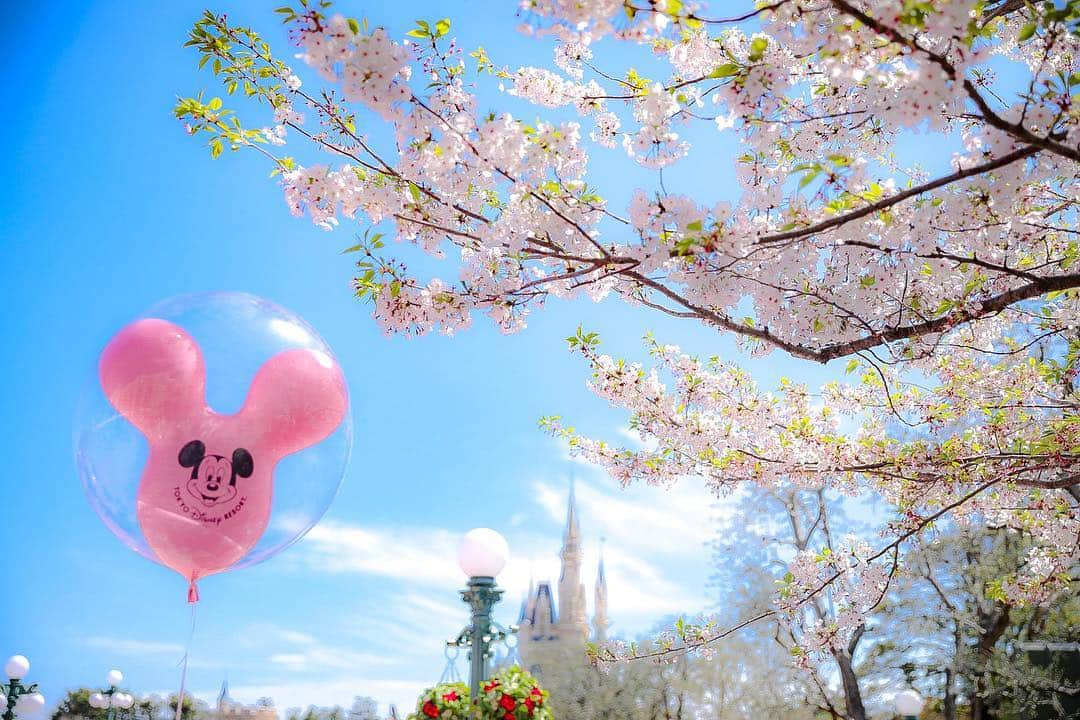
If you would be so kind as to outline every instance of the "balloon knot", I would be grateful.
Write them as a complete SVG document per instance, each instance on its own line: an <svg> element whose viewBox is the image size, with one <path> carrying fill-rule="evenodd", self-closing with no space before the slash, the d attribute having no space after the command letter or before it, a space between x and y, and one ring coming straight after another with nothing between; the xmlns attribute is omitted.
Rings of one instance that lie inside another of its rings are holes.
<svg viewBox="0 0 1080 720"><path fill-rule="evenodd" d="M199 595L197 586L195 581L191 580L189 586L188 591L188 595L187 602L193 604L199 602Z"/></svg>

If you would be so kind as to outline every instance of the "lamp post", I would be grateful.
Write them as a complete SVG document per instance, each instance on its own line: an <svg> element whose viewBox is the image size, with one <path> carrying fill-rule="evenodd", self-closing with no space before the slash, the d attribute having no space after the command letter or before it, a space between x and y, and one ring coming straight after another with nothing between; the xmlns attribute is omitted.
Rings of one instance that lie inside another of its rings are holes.
<svg viewBox="0 0 1080 720"><path fill-rule="evenodd" d="M101 692L92 693L89 698L90 707L101 709L108 709L107 718L113 720L116 709L130 709L134 703L134 697L129 694L119 691L118 686L123 680L123 674L118 670L114 669L109 671L106 677L108 689Z"/></svg>
<svg viewBox="0 0 1080 720"><path fill-rule="evenodd" d="M903 716L904 720L916 720L923 709L924 701L920 694L913 689L906 689L896 694L894 700L895 708L899 715Z"/></svg>
<svg viewBox="0 0 1080 720"><path fill-rule="evenodd" d="M24 685L21 681L29 670L30 664L26 657L21 655L14 655L7 660L4 667L5 674L8 679L7 684L0 684L3 692L0 696L0 706L3 710L3 720L14 720L17 714L33 717L39 714L45 708L45 699L38 691L37 684Z"/></svg>
<svg viewBox="0 0 1080 720"><path fill-rule="evenodd" d="M469 678L470 702L477 703L481 680L487 676L492 644L506 638L514 629L506 630L491 620L492 609L504 592L496 586L495 578L506 564L509 554L508 544L500 534L488 528L477 528L466 533L459 547L458 556L459 566L468 578L467 588L461 591L462 598L471 610L471 624L463 629L455 640L448 641L448 646L467 647L469 651L470 667Z"/></svg>

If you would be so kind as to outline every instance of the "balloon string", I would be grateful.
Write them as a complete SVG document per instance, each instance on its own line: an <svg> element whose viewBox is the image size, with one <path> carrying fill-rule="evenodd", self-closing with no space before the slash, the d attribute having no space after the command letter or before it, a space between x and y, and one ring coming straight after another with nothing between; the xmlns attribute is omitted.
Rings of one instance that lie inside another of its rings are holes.
<svg viewBox="0 0 1080 720"><path fill-rule="evenodd" d="M194 593L194 600L192 599L192 593L195 586L192 581L189 591L189 602L191 606L191 622L189 634L185 648L185 651L180 663L182 667L179 691L177 701L174 720L183 720L182 715L182 708L184 699L189 655L192 643L196 625L196 613L198 596L196 590Z"/></svg>

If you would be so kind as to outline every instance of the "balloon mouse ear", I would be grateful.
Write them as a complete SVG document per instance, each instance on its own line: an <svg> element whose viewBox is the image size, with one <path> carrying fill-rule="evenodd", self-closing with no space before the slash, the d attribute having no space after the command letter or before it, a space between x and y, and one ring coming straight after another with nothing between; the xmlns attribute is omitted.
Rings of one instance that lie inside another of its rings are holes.
<svg viewBox="0 0 1080 720"><path fill-rule="evenodd" d="M106 346L99 361L99 378L106 397L119 412L150 439L162 438L170 429L202 412L205 400L205 370L202 354L195 340L181 328L165 320L149 318L136 321L122 329Z"/></svg>
<svg viewBox="0 0 1080 720"><path fill-rule="evenodd" d="M260 434L265 445L279 457L298 451L322 441L338 427L344 418L347 404L347 391L343 374L334 360L326 354L306 349L295 349L280 353L269 360L259 369L253 381L241 415L255 426L264 429Z"/></svg>
<svg viewBox="0 0 1080 720"><path fill-rule="evenodd" d="M232 455L232 465L235 475L244 478L250 477L254 470L254 466L253 459L249 451L244 448L236 448Z"/></svg>
<svg viewBox="0 0 1080 720"><path fill-rule="evenodd" d="M181 467L192 468L200 464L205 456L205 444L198 440L193 440L184 445L181 449L178 456L178 461Z"/></svg>

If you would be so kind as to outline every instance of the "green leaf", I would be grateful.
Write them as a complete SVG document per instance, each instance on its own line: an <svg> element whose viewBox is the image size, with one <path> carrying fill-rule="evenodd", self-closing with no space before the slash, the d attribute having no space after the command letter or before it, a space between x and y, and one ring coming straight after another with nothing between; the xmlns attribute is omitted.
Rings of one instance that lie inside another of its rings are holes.
<svg viewBox="0 0 1080 720"><path fill-rule="evenodd" d="M1037 25L1035 21L1032 21L1025 24L1018 34L1018 42L1023 42L1033 37L1037 29Z"/></svg>
<svg viewBox="0 0 1080 720"><path fill-rule="evenodd" d="M449 33L451 25L449 18L444 18L436 22L434 37L437 38L442 37Z"/></svg>
<svg viewBox="0 0 1080 720"><path fill-rule="evenodd" d="M417 27L407 32L406 35L423 39L427 39L433 37L428 22L423 20L416 20Z"/></svg>
<svg viewBox="0 0 1080 720"><path fill-rule="evenodd" d="M350 29L354 35L360 35L360 27L358 22L353 18L349 18L347 22Z"/></svg>
<svg viewBox="0 0 1080 720"><path fill-rule="evenodd" d="M421 202L421 192L418 186L414 183L410 182L409 185L409 190L414 202L418 204Z"/></svg>
<svg viewBox="0 0 1080 720"><path fill-rule="evenodd" d="M805 187L811 183L818 175L820 171L816 168L805 173L798 185L798 188L801 189Z"/></svg>
<svg viewBox="0 0 1080 720"><path fill-rule="evenodd" d="M761 60L768 45L768 39L761 37L759 37L754 39L751 43L748 58L752 63Z"/></svg>
<svg viewBox="0 0 1080 720"><path fill-rule="evenodd" d="M739 66L734 63L726 63L713 70L707 77L710 78L720 78L729 77L738 74L740 70Z"/></svg>
<svg viewBox="0 0 1080 720"><path fill-rule="evenodd" d="M221 138L215 138L210 142L211 156L213 160L219 157L223 150L223 146Z"/></svg>

